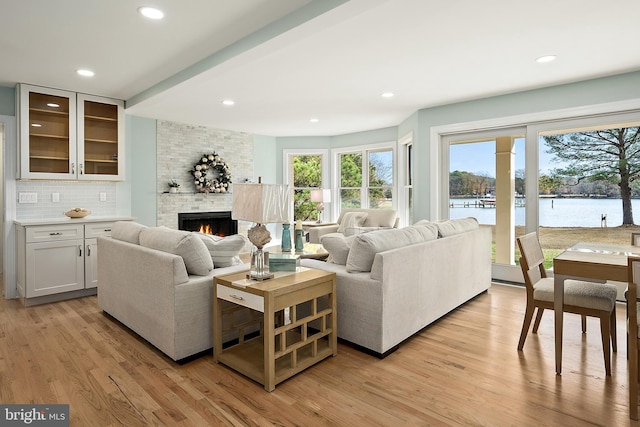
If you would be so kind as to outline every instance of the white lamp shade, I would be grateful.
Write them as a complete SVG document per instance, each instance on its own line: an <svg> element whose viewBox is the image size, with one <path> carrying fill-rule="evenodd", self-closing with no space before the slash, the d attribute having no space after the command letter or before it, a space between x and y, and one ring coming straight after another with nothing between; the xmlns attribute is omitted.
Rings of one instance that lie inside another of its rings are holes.
<svg viewBox="0 0 640 427"><path fill-rule="evenodd" d="M289 223L289 191L287 186L274 184L233 184L232 211L232 219L247 221L260 224L275 223Z"/></svg>
<svg viewBox="0 0 640 427"><path fill-rule="evenodd" d="M331 194L329 189L313 189L310 193L310 201L312 202L323 203L327 203L331 201Z"/></svg>

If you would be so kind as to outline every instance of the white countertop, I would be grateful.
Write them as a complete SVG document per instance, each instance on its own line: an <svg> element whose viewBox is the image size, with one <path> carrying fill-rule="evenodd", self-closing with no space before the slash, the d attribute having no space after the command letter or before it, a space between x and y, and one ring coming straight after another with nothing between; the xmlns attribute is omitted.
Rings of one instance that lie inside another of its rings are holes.
<svg viewBox="0 0 640 427"><path fill-rule="evenodd" d="M72 219L61 214L61 217L42 219L36 219L14 220L14 224L21 226L55 225L69 223L78 224L83 223L102 222L125 221L130 221L136 218L129 216L95 216L91 214L83 218L76 218Z"/></svg>

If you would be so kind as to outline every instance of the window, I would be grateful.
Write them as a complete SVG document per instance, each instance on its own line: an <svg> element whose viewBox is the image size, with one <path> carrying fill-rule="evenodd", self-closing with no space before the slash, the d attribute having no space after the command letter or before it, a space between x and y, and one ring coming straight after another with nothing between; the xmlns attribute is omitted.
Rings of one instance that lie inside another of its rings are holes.
<svg viewBox="0 0 640 427"><path fill-rule="evenodd" d="M310 202L310 193L312 189L323 188L329 188L328 183L328 172L326 151L305 151L301 150L294 153L285 151L285 159L287 167L283 182L287 183L291 187L292 195L291 200L293 201L292 208L294 221L300 220L305 221L318 219L317 203Z"/></svg>
<svg viewBox="0 0 640 427"><path fill-rule="evenodd" d="M338 175L338 196L340 209L349 208L392 209L396 204L394 197L394 148L388 144L379 146L346 150L342 152L336 152L336 158Z"/></svg>
<svg viewBox="0 0 640 427"><path fill-rule="evenodd" d="M398 195L399 197L398 203L401 221L401 226L409 225L414 223L413 212L413 155L413 135L411 133L399 140L399 145L401 161L398 173L399 179L399 183L401 190Z"/></svg>

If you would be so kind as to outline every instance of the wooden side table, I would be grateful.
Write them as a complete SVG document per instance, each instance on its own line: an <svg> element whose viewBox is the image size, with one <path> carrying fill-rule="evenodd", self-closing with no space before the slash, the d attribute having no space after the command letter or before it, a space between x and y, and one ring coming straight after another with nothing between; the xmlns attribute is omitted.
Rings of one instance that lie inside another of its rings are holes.
<svg viewBox="0 0 640 427"><path fill-rule="evenodd" d="M299 272L276 272L276 278L258 282L246 278L246 271L214 278L213 301L214 361L226 365L263 385L266 391L273 391L276 385L327 357L337 355L336 280L335 273L301 267ZM234 324L234 314L242 306L264 316L251 316L253 323ZM222 336L229 331L235 331L239 337L238 344L222 348ZM255 325L260 322L260 336L246 338L244 331ZM304 315L299 307L303 304L309 304L308 315ZM223 299L234 304L225 309L222 304ZM282 313L288 308L289 319ZM323 304L324 296L329 303Z"/></svg>

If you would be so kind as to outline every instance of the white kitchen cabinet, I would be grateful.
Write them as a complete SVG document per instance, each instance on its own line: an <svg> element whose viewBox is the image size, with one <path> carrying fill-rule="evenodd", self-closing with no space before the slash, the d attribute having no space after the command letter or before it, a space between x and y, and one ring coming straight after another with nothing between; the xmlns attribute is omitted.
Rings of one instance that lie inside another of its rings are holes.
<svg viewBox="0 0 640 427"><path fill-rule="evenodd" d="M101 180L120 181L124 180L124 101L23 84L20 83L17 109L19 125L19 178L26 179Z"/></svg>
<svg viewBox="0 0 640 427"><path fill-rule="evenodd" d="M19 294L26 306L30 305L64 299L95 294L97 290L97 236L110 236L112 221L103 222L71 222L30 225L17 224L17 242L18 264L17 285Z"/></svg>

